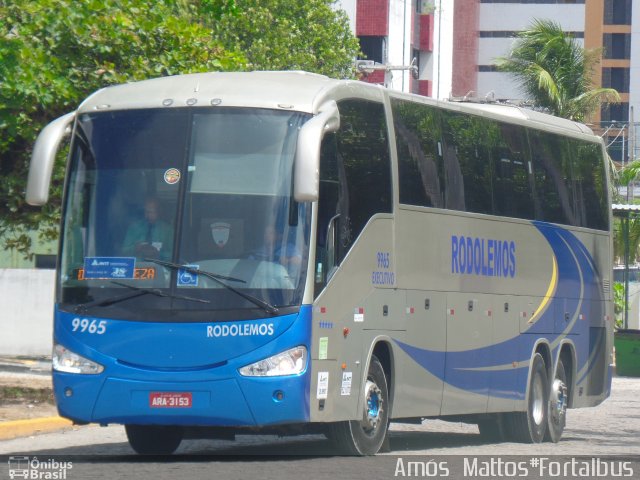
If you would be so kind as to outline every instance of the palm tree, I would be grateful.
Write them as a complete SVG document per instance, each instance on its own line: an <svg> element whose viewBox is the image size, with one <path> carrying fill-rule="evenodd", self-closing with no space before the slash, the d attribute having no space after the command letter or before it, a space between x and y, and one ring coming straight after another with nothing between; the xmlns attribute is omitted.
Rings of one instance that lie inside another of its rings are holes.
<svg viewBox="0 0 640 480"><path fill-rule="evenodd" d="M584 122L600 105L602 101L617 102L621 100L617 90L610 88L593 88L591 81L593 68L598 60L599 54L598 50L586 50L572 37L564 32L559 24L549 20L535 20L529 29L521 32L509 56L496 59L499 69L514 75L525 92L531 97L536 107L541 108L554 115L577 121Z"/></svg>
<svg viewBox="0 0 640 480"><path fill-rule="evenodd" d="M630 261L635 264L640 254L640 217L634 214L629 216L628 223L628 243L630 255ZM640 160L635 160L616 172L615 183L619 186L626 186L628 189L633 188L632 183L640 177ZM621 260L624 258L625 242L622 221L616 221L614 225L614 258ZM616 193L614 196L614 203L626 203L626 201L619 196L616 188Z"/></svg>

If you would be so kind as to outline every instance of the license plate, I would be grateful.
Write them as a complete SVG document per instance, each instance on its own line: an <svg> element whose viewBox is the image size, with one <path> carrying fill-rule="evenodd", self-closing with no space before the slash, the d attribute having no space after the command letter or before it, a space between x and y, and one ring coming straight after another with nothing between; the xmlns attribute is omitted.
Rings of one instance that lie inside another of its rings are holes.
<svg viewBox="0 0 640 480"><path fill-rule="evenodd" d="M192 393L186 392L152 392L149 396L149 406L152 408L192 408Z"/></svg>

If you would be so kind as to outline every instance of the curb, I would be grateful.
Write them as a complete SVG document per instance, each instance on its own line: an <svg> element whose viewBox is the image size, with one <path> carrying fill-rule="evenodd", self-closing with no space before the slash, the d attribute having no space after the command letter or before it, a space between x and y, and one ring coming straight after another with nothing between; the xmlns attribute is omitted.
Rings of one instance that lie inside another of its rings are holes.
<svg viewBox="0 0 640 480"><path fill-rule="evenodd" d="M70 427L73 425L72 421L58 416L47 417L24 420L7 421L0 423L0 440L7 440L19 437L25 437L40 433L46 433Z"/></svg>

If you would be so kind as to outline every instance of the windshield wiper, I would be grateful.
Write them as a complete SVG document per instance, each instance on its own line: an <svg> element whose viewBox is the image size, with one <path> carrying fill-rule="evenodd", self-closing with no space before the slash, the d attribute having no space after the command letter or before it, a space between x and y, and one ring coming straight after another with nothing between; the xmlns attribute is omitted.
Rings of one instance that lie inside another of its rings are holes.
<svg viewBox="0 0 640 480"><path fill-rule="evenodd" d="M77 305L75 308L76 313L83 312L92 307L102 307L111 305L126 300L148 294L150 294L161 297L167 297L203 303L212 303L208 300L185 296L164 293L160 289L139 287L116 281L111 281L112 284L125 287L134 291L127 294L115 296L100 300Z"/></svg>
<svg viewBox="0 0 640 480"><path fill-rule="evenodd" d="M274 315L278 313L278 309L269 303L261 299L240 291L224 282L221 280L237 281L235 282L247 283L243 280L205 271L190 267L186 265L155 259L148 258L144 258L143 261L154 263L174 269L180 269L185 271L194 275L201 275L211 279L220 285L226 288L264 310L269 314Z"/></svg>

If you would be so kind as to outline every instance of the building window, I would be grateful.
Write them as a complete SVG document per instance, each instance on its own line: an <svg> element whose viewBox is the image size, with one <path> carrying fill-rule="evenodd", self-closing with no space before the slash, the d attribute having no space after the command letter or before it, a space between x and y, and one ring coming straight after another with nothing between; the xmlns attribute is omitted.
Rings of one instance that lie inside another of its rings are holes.
<svg viewBox="0 0 640 480"><path fill-rule="evenodd" d="M631 8L632 0L605 0L604 5L604 25L631 25Z"/></svg>
<svg viewBox="0 0 640 480"><path fill-rule="evenodd" d="M629 105L628 101L623 103L615 104L604 104L601 108L601 122L628 122L629 116Z"/></svg>
<svg viewBox="0 0 640 480"><path fill-rule="evenodd" d="M492 31L486 30L484 31L479 31L479 38L517 38L522 31ZM580 31L567 31L566 34L571 37L579 39L584 38L584 32Z"/></svg>
<svg viewBox="0 0 640 480"><path fill-rule="evenodd" d="M608 59L630 59L631 35L626 33L605 33L603 36L603 48L604 46L603 58Z"/></svg>
<svg viewBox="0 0 640 480"><path fill-rule="evenodd" d="M359 38L361 51L364 55L363 59L372 60L379 63L385 63L384 59L385 57L385 36L360 36Z"/></svg>
<svg viewBox="0 0 640 480"><path fill-rule="evenodd" d="M620 93L628 93L630 84L630 68L602 68L602 86L606 88L614 88Z"/></svg>

